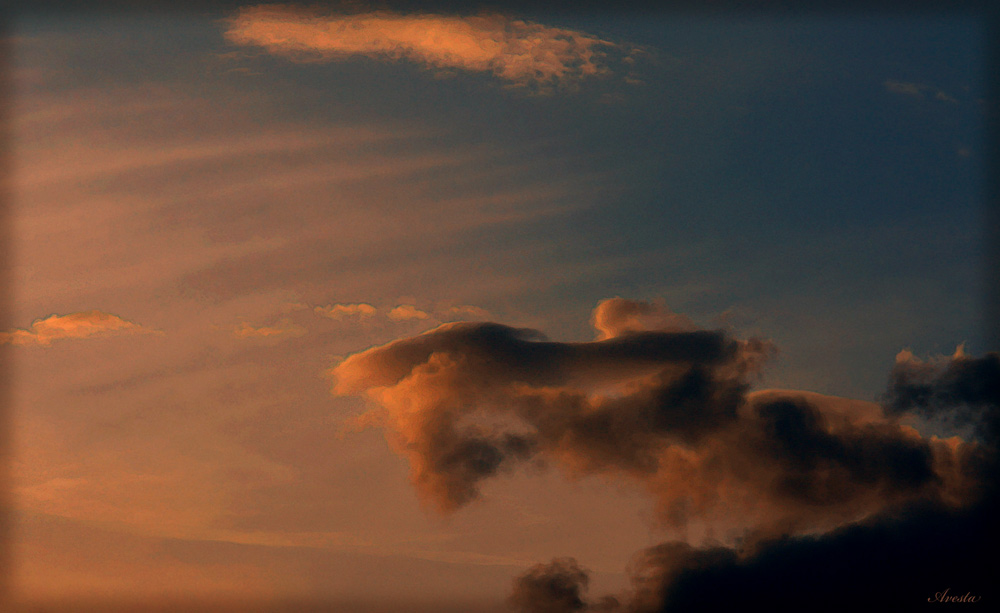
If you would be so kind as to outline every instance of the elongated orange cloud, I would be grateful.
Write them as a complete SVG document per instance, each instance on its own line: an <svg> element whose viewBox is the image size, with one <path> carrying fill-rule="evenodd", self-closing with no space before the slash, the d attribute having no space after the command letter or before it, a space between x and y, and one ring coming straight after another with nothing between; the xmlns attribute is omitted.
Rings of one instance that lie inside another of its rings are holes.
<svg viewBox="0 0 1000 613"><path fill-rule="evenodd" d="M0 333L0 344L49 346L53 340L68 339L78 339L116 334L126 334L147 333L151 330L112 314L95 310L61 315L53 314L43 319L36 319L28 329L16 329Z"/></svg>
<svg viewBox="0 0 1000 613"><path fill-rule="evenodd" d="M498 77L519 85L567 82L606 72L603 49L618 47L613 43L578 31L551 27L495 14L472 16L450 16L431 14L406 15L387 11L345 15L325 15L314 11L278 6L260 6L242 9L231 21L225 35L233 44L261 46L271 53L302 61L342 59L356 54L391 60L405 59L436 68L491 72Z"/></svg>

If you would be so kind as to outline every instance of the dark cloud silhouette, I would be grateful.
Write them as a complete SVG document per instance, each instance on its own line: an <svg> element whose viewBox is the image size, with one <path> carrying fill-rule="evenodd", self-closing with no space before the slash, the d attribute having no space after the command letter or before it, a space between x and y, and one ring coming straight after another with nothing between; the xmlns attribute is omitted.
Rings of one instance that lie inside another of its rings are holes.
<svg viewBox="0 0 1000 613"><path fill-rule="evenodd" d="M911 500L821 534L786 534L748 541L741 547L694 547L682 542L663 543L639 553L632 568L632 590L614 601L619 604L609 610L607 598L560 611L616 611L620 613L665 613L703 611L762 610L775 611L913 610L950 604L996 602L998 526L996 520L1000 513L995 477L1000 466L995 415L1000 405L996 392L997 354L972 359L959 352L950 359L924 363L904 354L892 372L889 391L884 397L889 413L925 412L958 413L976 421L982 443L963 446L953 460L973 491L959 507L933 495ZM916 487L934 480L929 471L931 460L913 441L901 442L881 428L863 429L840 439L830 439L813 407L801 401L770 400L756 407L774 454L801 470L809 470L825 462L835 461L864 481L886 479L897 487ZM800 495L813 499L815 485L796 478ZM585 587L586 576L574 579ZM516 594L523 577L515 581Z"/></svg>
<svg viewBox="0 0 1000 613"><path fill-rule="evenodd" d="M536 565L515 580L513 591L508 600L512 607L523 613L570 613L588 608L582 598L590 579L586 572L580 568L574 559L554 559L551 563Z"/></svg>
<svg viewBox="0 0 1000 613"><path fill-rule="evenodd" d="M959 424L974 424L976 436L995 447L999 441L995 438L1000 432L1000 354L989 353L980 358L968 357L960 348L951 358L923 361L906 351L900 353L891 372L889 390L883 398L888 410L897 414L912 412L928 417L943 417Z"/></svg>
<svg viewBox="0 0 1000 613"><path fill-rule="evenodd" d="M537 332L490 323L456 323L353 355L334 368L337 393L364 393L377 407L371 416L410 463L416 489L446 513L478 498L480 483L525 460L553 463L572 474L613 473L627 476L652 495L665 525L681 528L696 520L724 539L704 548L683 542L667 542L639 553L632 568L633 587L630 593L587 601L587 573L569 558L535 566L515 581L510 603L523 613L713 611L755 606L769 610L841 610L874 603L891 610L911 608L944 591L983 590L996 530L988 519L996 511L995 494L987 485L996 469L1000 368L996 353L973 359L960 351L949 359L919 361L906 351L898 355L882 405L790 390L749 391L751 380L774 348L761 339L740 340L723 330L700 330L662 305L614 299L600 303L591 318L600 340L580 343L553 343ZM909 415L948 417L976 425L976 441L922 436L904 420Z"/></svg>

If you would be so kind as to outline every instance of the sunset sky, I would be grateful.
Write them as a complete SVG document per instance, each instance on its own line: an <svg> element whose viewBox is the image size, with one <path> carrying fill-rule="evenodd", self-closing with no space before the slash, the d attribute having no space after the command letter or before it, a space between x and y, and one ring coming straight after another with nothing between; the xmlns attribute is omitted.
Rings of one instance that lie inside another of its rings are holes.
<svg viewBox="0 0 1000 613"><path fill-rule="evenodd" d="M982 474L994 459L997 438L997 358L986 331L983 221L987 42L982 22L963 14L755 14L469 8L460 11L363 2L304 7L226 4L197 11L18 12L7 26L12 304L0 338L10 369L10 595L23 603L306 602L377 611L659 611L681 602L680 568L751 568L758 543L826 542L862 525L874 536L901 509L930 504L960 535L984 500ZM918 583L900 597L924 601L941 590L984 591L972 578L967 585Z"/></svg>

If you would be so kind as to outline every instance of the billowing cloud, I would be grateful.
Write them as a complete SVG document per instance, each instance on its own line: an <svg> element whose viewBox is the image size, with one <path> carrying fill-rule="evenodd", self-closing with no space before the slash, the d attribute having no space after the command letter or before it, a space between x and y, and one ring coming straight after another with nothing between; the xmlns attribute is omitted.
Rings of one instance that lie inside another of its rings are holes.
<svg viewBox="0 0 1000 613"><path fill-rule="evenodd" d="M35 320L28 329L16 329L0 333L0 344L49 346L52 341L63 339L79 339L93 337L127 334L148 333L153 331L112 314L97 310L62 315L54 314L44 318Z"/></svg>
<svg viewBox="0 0 1000 613"><path fill-rule="evenodd" d="M546 342L539 332L495 324L462 322L445 324L429 332L350 356L333 369L338 394L368 393L383 409L389 436L409 458L418 490L441 508L450 511L478 497L478 482L496 474L502 467L541 453L575 469L587 472L618 469L638 474L656 473L658 452L667 440L694 440L719 425L734 420L746 385L744 380L766 354L768 345L762 341L736 341L721 331L643 332L587 343ZM486 425L492 420L506 421L505 425Z"/></svg>
<svg viewBox="0 0 1000 613"><path fill-rule="evenodd" d="M903 585L902 574L885 562L913 571L918 560L939 569L964 547L978 548L970 530L984 529L982 506L995 498L984 486L995 459L997 356L973 359L960 352L948 359L924 363L905 352L898 357L884 405L785 389L749 392L750 381L773 349L768 341L736 339L723 330L701 330L663 305L614 299L600 303L591 318L601 340L578 343L551 342L538 332L490 323L453 323L350 356L333 369L336 394L364 394L378 406L365 419L385 427L388 439L410 462L412 479L420 495L448 513L480 497L482 483L528 460L555 464L571 474L613 473L630 478L653 496L661 520L680 534L694 522L708 527L715 540L701 545L674 540L641 552L633 565L632 591L590 601L585 596L589 575L571 558L535 566L515 581L510 603L523 613L684 611L710 601L724 610L746 591L763 603L773 584L788 590L780 602L821 591L816 579L788 580L827 562L854 582L842 591L856 599L876 588L880 570L897 598ZM923 436L901 418L918 412L974 413L981 442ZM919 602L961 579L950 572L945 583L911 601ZM929 553L917 553L908 537L927 539ZM980 569L968 573L971 586L984 586ZM918 586L936 586L927 571ZM830 602L850 602L837 595Z"/></svg>
<svg viewBox="0 0 1000 613"><path fill-rule="evenodd" d="M547 342L538 332L488 323L454 323L351 356L333 369L338 394L366 394L380 407L368 419L382 422L396 447L409 458L417 490L443 510L451 511L477 498L481 482L528 458L552 462L575 474L617 473L632 477L655 496L663 522L681 528L693 519L709 520L734 530L824 529L865 515L900 501L922 497L961 500L965 485L951 470L957 453L952 442L925 439L889 417L876 405L796 392L748 393L750 379L773 348L766 340L736 340L723 331L691 329L692 324L661 306L615 300L600 303L593 318L604 340L580 343ZM644 322L672 331L640 329Z"/></svg>
<svg viewBox="0 0 1000 613"><path fill-rule="evenodd" d="M691 321L660 305L615 299L600 303L591 318L603 340L583 343L546 342L538 332L488 323L456 323L351 356L333 370L338 394L365 393L379 405L381 418L396 446L409 458L418 490L444 510L451 511L477 498L481 482L529 457L552 462L575 474L621 473L634 479L654 495L663 523L682 529L693 520L707 521L737 533L751 528L759 532L830 528L902 501L923 497L960 501L968 486L952 469L960 452L954 443L923 437L885 414L878 405L798 392L748 393L750 379L773 348L766 340L736 340L723 331L698 330Z"/></svg>
<svg viewBox="0 0 1000 613"><path fill-rule="evenodd" d="M336 60L360 55L389 60L406 59L434 69L456 69L490 73L517 85L564 83L607 72L604 62L605 51L617 45L586 33L519 20L497 14L482 14L474 16L452 16L433 14L402 14L384 10L357 14L325 14L310 10L278 6L257 6L243 9L229 21L226 38L236 44L262 47L271 53L302 61Z"/></svg>
<svg viewBox="0 0 1000 613"><path fill-rule="evenodd" d="M257 327L253 326L247 322L242 322L239 326L234 329L233 334L238 338L258 338L281 337L296 337L304 335L306 331L305 328L294 323L288 319L284 319L273 326L263 326Z"/></svg>
<svg viewBox="0 0 1000 613"><path fill-rule="evenodd" d="M994 437L1000 432L1000 355L991 353L977 359L965 354L964 348L960 346L950 358L940 358L924 361L917 358L909 351L899 352L892 370L889 389L884 399L890 411L897 414L912 412L931 418L941 418L959 425L973 424L977 437L995 446L998 442Z"/></svg>
<svg viewBox="0 0 1000 613"><path fill-rule="evenodd" d="M626 593L589 602L583 596L589 577L571 558L535 566L514 581L511 601L520 612L575 613L579 612L664 613L696 610L721 611L756 608L780 611L798 611L808 601L810 610L843 611L864 603L865 609L910 610L932 603L975 603L995 596L995 518L1000 509L994 478L1000 465L997 443L1000 396L997 392L1000 356L992 352L980 358L968 357L961 349L952 357L921 361L905 350L898 356L884 401L890 416L914 412L949 413L975 421L978 444L947 443L955 452L950 460L970 485L960 506L935 496L922 496L820 534L792 530L732 547L713 545L698 547L679 541L666 542L638 553L631 567L632 589ZM767 411L773 431L784 430L787 437L777 435L776 454L798 456L794 463L829 455L835 448L804 431L803 413L786 406L770 391L755 400ZM864 444L846 445L839 450L856 458L843 464L849 469L880 472L879 463L891 464L895 481L923 480L917 471L921 462L904 450L874 452L874 439ZM528 592L537 594L544 607L534 608L520 597ZM859 420L871 425L879 423L876 413ZM797 484L806 493L817 484L803 481Z"/></svg>
<svg viewBox="0 0 1000 613"><path fill-rule="evenodd" d="M332 319L339 320L350 317L365 319L372 317L377 312L374 306L364 303L355 303L353 304L337 304L315 307L314 312L318 315Z"/></svg>
<svg viewBox="0 0 1000 613"><path fill-rule="evenodd" d="M430 315L412 305L407 305L405 304L394 307L388 314L388 318L394 321L425 320L430 319Z"/></svg>
<svg viewBox="0 0 1000 613"><path fill-rule="evenodd" d="M599 334L599 339L607 339L628 332L648 330L675 331L690 331L696 329L695 324L686 316L672 312L662 301L652 303L648 302L628 300L618 297L601 301L593 311L592 324Z"/></svg>
<svg viewBox="0 0 1000 613"><path fill-rule="evenodd" d="M553 613L581 611L586 605L581 596L589 581L588 574L572 559L557 559L548 564L540 564L530 569L515 581L514 589L508 601L515 609L528 613Z"/></svg>

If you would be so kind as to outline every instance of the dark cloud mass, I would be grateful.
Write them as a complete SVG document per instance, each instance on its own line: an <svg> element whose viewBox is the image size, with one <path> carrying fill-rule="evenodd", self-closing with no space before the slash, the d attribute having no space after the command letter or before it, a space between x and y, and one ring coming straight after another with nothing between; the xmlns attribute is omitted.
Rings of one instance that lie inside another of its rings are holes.
<svg viewBox="0 0 1000 613"><path fill-rule="evenodd" d="M709 547L670 541L638 554L634 566L631 593L587 601L587 574L570 558L536 566L515 581L510 605L523 612L621 611L626 612L729 610L755 605L768 610L843 610L875 603L890 610L907 610L943 591L985 590L993 559L995 494L990 483L996 464L999 363L996 354L973 359L960 352L948 359L921 362L905 351L899 355L882 404L783 390L749 391L751 380L774 349L765 339L740 340L723 330L702 330L662 305L614 299L599 304L592 318L599 340L582 343L551 342L537 332L488 323L447 324L429 332L350 356L333 369L338 394L363 393L377 406L368 418L383 426L395 448L408 458L417 490L446 513L480 497L480 484L525 460L550 463L571 474L619 474L651 493L664 526L683 528L693 521L709 526L719 540ZM976 441L923 436L903 420L910 414L948 416L976 425Z"/></svg>
<svg viewBox="0 0 1000 613"><path fill-rule="evenodd" d="M530 569L516 580L509 601L513 607L526 613L560 613L584 610L587 606L582 598L589 582L588 574L572 559L556 559L548 564L540 564Z"/></svg>
<svg viewBox="0 0 1000 613"><path fill-rule="evenodd" d="M900 353L891 374L889 389L884 399L889 411L900 415L910 411L929 417L943 417L961 424L974 424L977 437L995 447L999 441L995 438L1000 431L1000 361L1000 355L992 352L980 358L971 358L960 349L949 359L922 361L906 351Z"/></svg>
<svg viewBox="0 0 1000 613"><path fill-rule="evenodd" d="M998 354L973 358L960 354L926 363L905 354L893 370L885 400L887 413L926 412L951 413L976 422L981 444L955 446L950 458L953 480L965 482L960 504L950 504L926 486L937 479L930 470L934 460L914 440L898 441L882 428L862 428L851 436L832 438L822 432L817 411L806 403L780 400L760 403L758 409L775 455L800 471L835 459L860 482L884 479L897 487L921 487L925 494L821 534L785 533L747 541L740 547L694 547L682 542L667 542L638 553L632 569L632 591L614 600L620 604L609 610L607 598L570 609L546 609L552 611L618 611L622 613L659 613L742 610L797 611L891 610L895 611L996 602L997 550L1000 507L995 479L1000 463L997 447L999 398L996 393ZM818 481L792 478L798 496L814 499ZM520 590L525 576L514 581L514 593ZM812 501L825 506L823 498Z"/></svg>
<svg viewBox="0 0 1000 613"><path fill-rule="evenodd" d="M723 331L622 330L619 335L592 342L568 343L546 341L540 333L491 323L451 323L415 337L396 341L349 357L333 369L337 394L365 393L381 408L381 420L395 446L410 459L414 482L422 495L447 512L477 498L479 482L496 474L501 467L531 457L554 461L572 472L620 471L645 478L658 472L662 448L673 443L692 443L738 420L737 411L749 386L747 382L771 349L766 340L736 340ZM617 299L600 304L597 313L617 303Z"/></svg>

